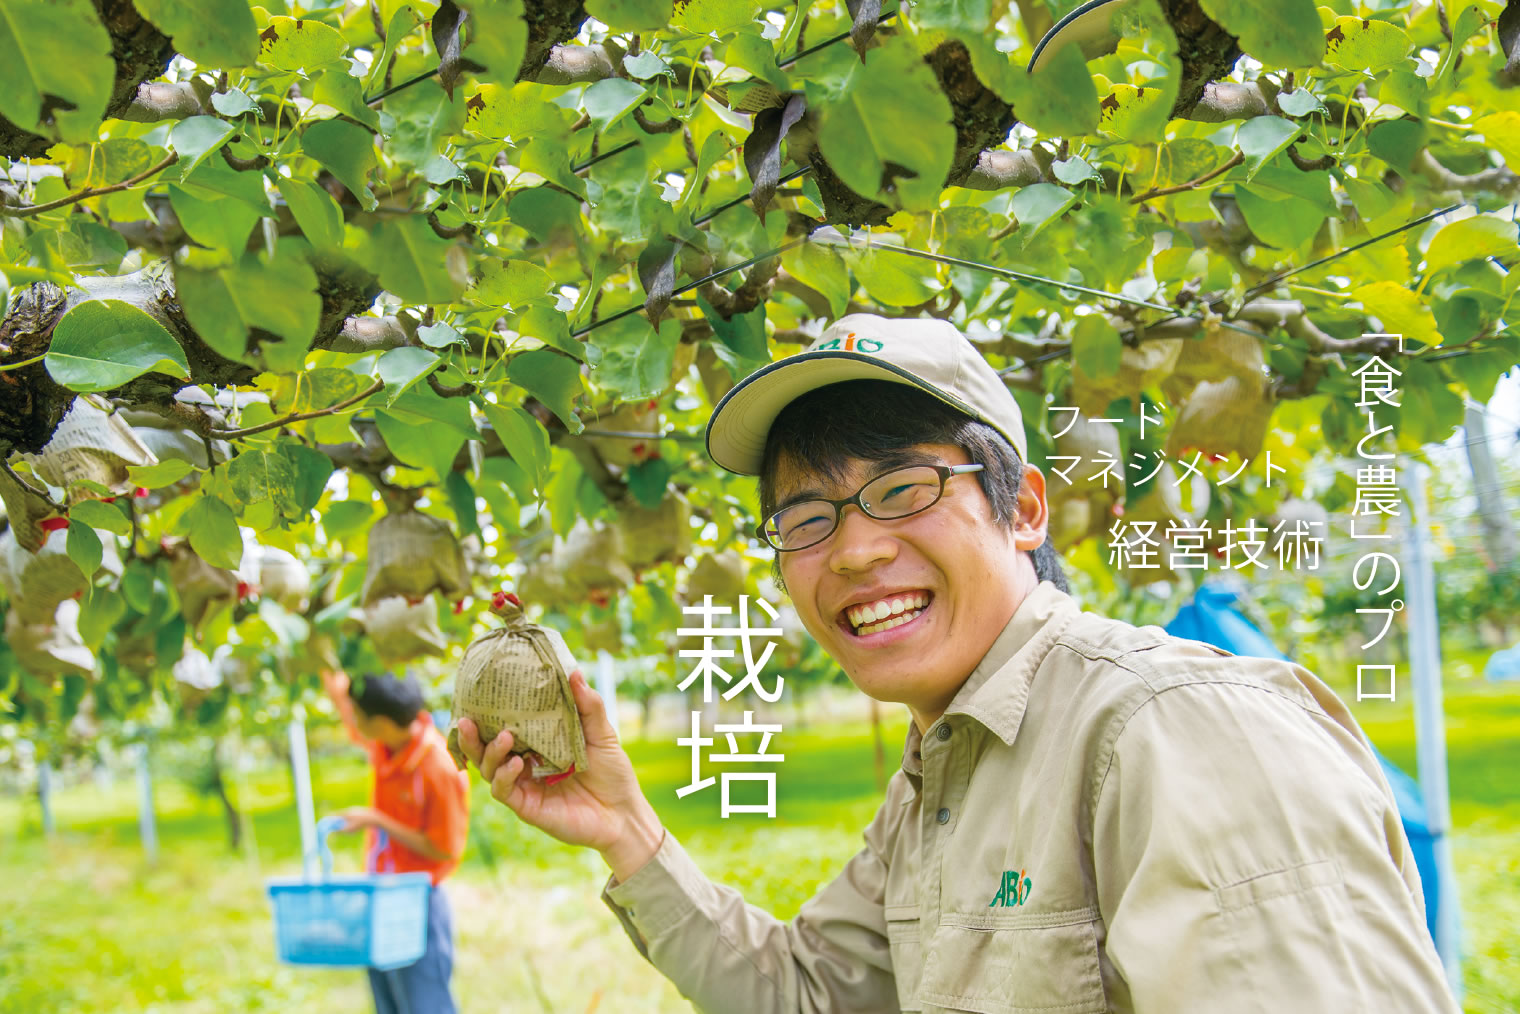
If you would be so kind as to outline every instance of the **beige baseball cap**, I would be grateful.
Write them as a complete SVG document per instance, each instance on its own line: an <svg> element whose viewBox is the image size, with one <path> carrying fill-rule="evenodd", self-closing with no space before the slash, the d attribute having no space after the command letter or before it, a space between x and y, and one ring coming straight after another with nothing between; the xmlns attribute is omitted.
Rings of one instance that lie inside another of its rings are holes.
<svg viewBox="0 0 1520 1014"><path fill-rule="evenodd" d="M717 405L706 433L708 454L719 465L737 474L756 475L760 470L767 434L776 417L794 399L812 390L849 380L872 379L902 383L921 389L954 408L994 428L1011 443L1021 461L1027 461L1027 443L1020 409L1011 392L980 352L953 324L934 318L887 318L872 314L855 313L844 316L827 328L809 348L757 370L731 389Z"/></svg>

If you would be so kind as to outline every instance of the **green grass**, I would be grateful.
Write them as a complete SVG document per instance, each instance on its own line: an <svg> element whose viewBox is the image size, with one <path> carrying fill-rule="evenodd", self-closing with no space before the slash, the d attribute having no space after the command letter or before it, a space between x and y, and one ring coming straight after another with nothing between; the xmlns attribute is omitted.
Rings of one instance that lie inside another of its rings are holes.
<svg viewBox="0 0 1520 1014"><path fill-rule="evenodd" d="M291 968L275 962L262 878L298 871L299 837L287 773L279 769L255 773L239 788L251 814L257 853L230 854L219 809L159 771L156 798L162 855L149 869L137 842L134 788L125 782L104 793L86 785L59 793L54 807L61 833L47 842L38 834L35 802L0 801L0 1011L195 1014L232 1011L362 1011L370 1008L361 974ZM518 822L475 781L471 848L450 886L459 938L456 985L464 1011L639 1014L689 1009L673 988L638 956L598 897L607 872L593 852L562 846ZM823 730L786 729L772 747L787 754L778 776L778 818L719 818L717 788L677 800L673 792L689 779L690 754L670 741L631 743L629 749L662 818L712 876L739 888L749 901L786 919L859 847L860 833L879 801L869 729L852 726ZM1467 685L1450 693L1447 710L1454 850L1463 903L1469 1014L1500 1014L1520 1007L1520 785L1520 690ZM342 749L314 757L318 814L366 801L369 774L359 753ZM1408 702L1352 705L1371 738L1399 766L1414 771L1413 726ZM897 718L884 731L887 772L896 769L905 724ZM359 868L356 838L339 850L339 869Z"/></svg>

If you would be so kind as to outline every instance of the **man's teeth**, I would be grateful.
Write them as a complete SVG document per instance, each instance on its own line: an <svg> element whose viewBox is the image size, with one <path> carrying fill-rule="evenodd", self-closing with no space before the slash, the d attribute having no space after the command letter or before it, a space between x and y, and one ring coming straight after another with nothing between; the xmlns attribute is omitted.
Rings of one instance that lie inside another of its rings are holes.
<svg viewBox="0 0 1520 1014"><path fill-rule="evenodd" d="M847 618L854 628L857 635L865 635L893 628L916 618L927 605L928 597L924 592L914 592L852 607L846 611Z"/></svg>

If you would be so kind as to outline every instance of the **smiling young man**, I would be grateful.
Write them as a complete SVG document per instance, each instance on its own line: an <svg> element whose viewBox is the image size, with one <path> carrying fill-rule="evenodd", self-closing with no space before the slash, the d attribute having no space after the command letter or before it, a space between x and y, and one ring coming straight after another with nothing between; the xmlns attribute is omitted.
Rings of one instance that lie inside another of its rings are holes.
<svg viewBox="0 0 1520 1014"><path fill-rule="evenodd" d="M907 706L912 716L902 762L856 856L787 923L745 904L736 890L709 881L657 819L595 695L578 674L571 679L588 738L588 769L550 788L526 778L506 732L483 749L473 727L461 729L465 751L514 813L562 840L598 849L614 873L603 895L641 952L708 1014L923 1011L1191 1014L1456 1011L1424 924L1418 875L1391 795L1368 744L1342 703L1308 671L1287 662L1246 658L1082 611L1068 595L1047 533L1044 476L1030 464L1019 406L976 349L949 323L854 314L835 322L810 349L759 370L727 394L708 427L708 452L722 467L760 477L762 536L777 552L779 573L806 627L866 695Z"/></svg>

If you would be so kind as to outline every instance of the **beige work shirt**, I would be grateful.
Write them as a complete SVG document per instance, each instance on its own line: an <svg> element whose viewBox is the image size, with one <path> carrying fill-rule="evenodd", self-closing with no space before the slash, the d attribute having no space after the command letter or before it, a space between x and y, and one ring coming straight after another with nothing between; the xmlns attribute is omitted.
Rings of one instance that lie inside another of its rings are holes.
<svg viewBox="0 0 1520 1014"><path fill-rule="evenodd" d="M1457 1011L1425 925L1419 877L1390 791L1365 738L1341 701L1310 672L1290 662L1238 657L1210 646L1080 611L1074 600L1047 582L1031 593L939 720L923 736L911 725L902 762L856 856L787 923L744 903L737 890L707 880L670 833L648 864L602 895L645 956L705 1014L888 1012L1224 1014L1434 1014Z"/></svg>

